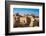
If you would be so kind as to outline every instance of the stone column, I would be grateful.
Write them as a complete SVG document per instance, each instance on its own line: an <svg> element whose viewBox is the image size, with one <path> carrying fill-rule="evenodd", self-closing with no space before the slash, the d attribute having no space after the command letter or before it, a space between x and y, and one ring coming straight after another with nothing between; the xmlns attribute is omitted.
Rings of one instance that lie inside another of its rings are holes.
<svg viewBox="0 0 46 36"><path fill-rule="evenodd" d="M31 21L29 26L32 27L33 27L33 23L34 19L31 15L30 19L31 17Z"/></svg>

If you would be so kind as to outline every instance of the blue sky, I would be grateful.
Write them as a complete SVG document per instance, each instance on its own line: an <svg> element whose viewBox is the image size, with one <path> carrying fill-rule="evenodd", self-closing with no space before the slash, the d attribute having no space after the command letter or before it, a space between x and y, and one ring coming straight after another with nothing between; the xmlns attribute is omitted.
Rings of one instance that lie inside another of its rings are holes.
<svg viewBox="0 0 46 36"><path fill-rule="evenodd" d="M18 13L22 15L23 14L33 14L37 16L39 15L39 9L35 9L29 8L13 8L13 13Z"/></svg>

